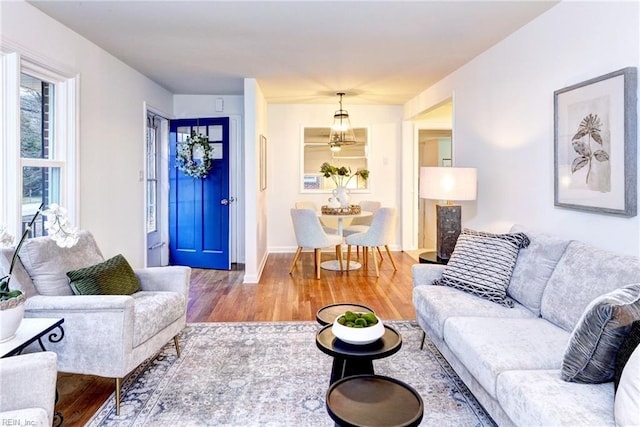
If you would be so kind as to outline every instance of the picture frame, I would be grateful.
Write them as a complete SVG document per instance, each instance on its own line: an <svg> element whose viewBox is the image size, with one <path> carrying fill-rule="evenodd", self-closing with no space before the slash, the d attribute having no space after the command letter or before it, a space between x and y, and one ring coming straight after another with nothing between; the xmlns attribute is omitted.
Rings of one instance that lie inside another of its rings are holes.
<svg viewBox="0 0 640 427"><path fill-rule="evenodd" d="M259 169L260 177L260 191L265 191L267 187L267 139L264 135L260 135L260 171Z"/></svg>
<svg viewBox="0 0 640 427"><path fill-rule="evenodd" d="M590 212L628 217L637 215L637 68L628 67L558 90L554 92L554 204L559 207Z"/></svg>

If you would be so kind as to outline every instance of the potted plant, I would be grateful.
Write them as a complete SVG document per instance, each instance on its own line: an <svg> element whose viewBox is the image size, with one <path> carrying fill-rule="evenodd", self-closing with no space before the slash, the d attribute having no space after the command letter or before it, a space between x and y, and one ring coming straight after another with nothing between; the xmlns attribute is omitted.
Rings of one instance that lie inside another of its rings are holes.
<svg viewBox="0 0 640 427"><path fill-rule="evenodd" d="M349 193L346 187L351 180L352 179L357 176L367 180L369 176L369 171L366 169L361 169L352 174L351 168L343 166L340 167L332 165L325 161L321 166L320 172L322 173L325 178L331 178L336 185L336 189L332 192L334 197L336 197L340 203L341 207L349 207Z"/></svg>
<svg viewBox="0 0 640 427"><path fill-rule="evenodd" d="M61 247L71 247L77 242L78 238L76 229L70 225L66 217L66 210L56 204L50 205L48 209L43 210L44 204L41 204L24 231L20 240L14 251L8 273L0 279L0 343L12 339L22 320L24 313L24 304L26 297L21 290L10 288L11 277L21 248L24 242L29 235L37 218L41 213L47 217L44 226L51 238ZM0 227L0 247L12 246L13 238L7 231L5 227Z"/></svg>

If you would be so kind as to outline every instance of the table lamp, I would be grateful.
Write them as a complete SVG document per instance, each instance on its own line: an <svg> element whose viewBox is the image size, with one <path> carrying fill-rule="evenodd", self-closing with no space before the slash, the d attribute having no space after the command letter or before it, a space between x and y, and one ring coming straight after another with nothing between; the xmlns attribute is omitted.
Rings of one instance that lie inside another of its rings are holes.
<svg viewBox="0 0 640 427"><path fill-rule="evenodd" d="M477 192L477 168L441 167L420 167L420 198L444 201L444 204L440 203L436 204L437 241L437 256L439 260L448 261L452 253L461 230L461 206L452 203L452 201L475 200Z"/></svg>

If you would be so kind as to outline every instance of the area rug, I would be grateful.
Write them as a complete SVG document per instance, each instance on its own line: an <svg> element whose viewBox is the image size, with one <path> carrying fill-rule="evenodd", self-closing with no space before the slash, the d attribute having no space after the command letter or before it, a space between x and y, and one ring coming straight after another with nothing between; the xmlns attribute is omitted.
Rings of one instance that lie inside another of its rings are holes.
<svg viewBox="0 0 640 427"><path fill-rule="evenodd" d="M148 360L124 380L120 417L115 415L115 397L111 396L89 422L88 426L278 426L334 426L333 422L326 413L325 400L333 359L319 350L315 343L315 334L321 328L316 322L256 322L252 323L190 323L180 335L182 356L177 358L173 344L167 344L156 358ZM496 426L432 343L426 341L424 349L420 350L421 329L413 321L392 321L387 323L401 333L403 340L402 348L394 356L374 361L374 372L404 381L416 389L423 399L425 408L422 426Z"/></svg>

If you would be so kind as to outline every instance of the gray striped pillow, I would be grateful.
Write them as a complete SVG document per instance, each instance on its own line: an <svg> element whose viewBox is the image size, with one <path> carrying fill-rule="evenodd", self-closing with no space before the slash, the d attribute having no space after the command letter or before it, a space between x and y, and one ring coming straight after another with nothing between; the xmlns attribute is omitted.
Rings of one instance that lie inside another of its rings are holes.
<svg viewBox="0 0 640 427"><path fill-rule="evenodd" d="M611 381L615 374L616 356L625 338L631 329L633 322L640 319L640 283L623 287L601 296L592 301L587 307L577 325L573 331L562 362L561 374L562 380L581 383L599 383Z"/></svg>
<svg viewBox="0 0 640 427"><path fill-rule="evenodd" d="M457 240L454 250L440 280L438 280L433 284L450 286L470 293L508 307L513 307L513 300L507 297L507 290L520 248L528 246L529 240L524 233L494 234L464 229Z"/></svg>

